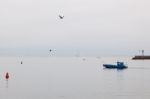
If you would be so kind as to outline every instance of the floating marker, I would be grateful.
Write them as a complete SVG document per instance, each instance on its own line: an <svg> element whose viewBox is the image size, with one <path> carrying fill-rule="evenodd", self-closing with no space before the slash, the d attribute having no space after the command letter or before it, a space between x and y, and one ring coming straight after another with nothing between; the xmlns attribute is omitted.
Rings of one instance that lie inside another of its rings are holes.
<svg viewBox="0 0 150 99"><path fill-rule="evenodd" d="M9 79L9 73L7 72L5 76L6 79Z"/></svg>

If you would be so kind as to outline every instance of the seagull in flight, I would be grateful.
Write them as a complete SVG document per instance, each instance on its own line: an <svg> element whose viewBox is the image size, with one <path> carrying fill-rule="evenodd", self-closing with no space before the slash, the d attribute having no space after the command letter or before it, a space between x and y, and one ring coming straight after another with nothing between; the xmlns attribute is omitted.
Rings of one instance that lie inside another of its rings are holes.
<svg viewBox="0 0 150 99"><path fill-rule="evenodd" d="M60 15L59 14L59 18L62 19L65 17Z"/></svg>

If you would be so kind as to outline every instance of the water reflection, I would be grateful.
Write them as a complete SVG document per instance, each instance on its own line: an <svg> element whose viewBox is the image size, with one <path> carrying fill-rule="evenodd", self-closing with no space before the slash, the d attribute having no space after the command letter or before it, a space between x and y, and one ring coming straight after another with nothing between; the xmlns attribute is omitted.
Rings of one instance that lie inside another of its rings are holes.
<svg viewBox="0 0 150 99"><path fill-rule="evenodd" d="M7 78L6 80L6 85L5 85L7 89L9 87L9 83Z"/></svg>

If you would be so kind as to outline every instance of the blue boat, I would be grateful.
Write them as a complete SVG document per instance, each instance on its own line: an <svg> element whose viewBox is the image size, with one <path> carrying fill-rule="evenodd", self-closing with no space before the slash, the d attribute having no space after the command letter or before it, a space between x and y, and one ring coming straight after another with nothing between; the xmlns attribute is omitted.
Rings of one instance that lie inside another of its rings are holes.
<svg viewBox="0 0 150 99"><path fill-rule="evenodd" d="M105 68L114 69L114 68L119 69L124 69L128 67L125 65L124 66L124 62L117 62L117 65L109 64L103 64L103 65Z"/></svg>

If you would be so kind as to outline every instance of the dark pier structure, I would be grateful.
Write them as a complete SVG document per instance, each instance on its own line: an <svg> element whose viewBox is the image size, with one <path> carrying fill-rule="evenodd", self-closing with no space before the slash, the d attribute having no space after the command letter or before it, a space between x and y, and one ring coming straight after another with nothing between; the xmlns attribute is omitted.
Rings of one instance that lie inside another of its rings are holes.
<svg viewBox="0 0 150 99"><path fill-rule="evenodd" d="M144 55L144 50L141 50L142 54L143 55L138 55L133 57L132 59L135 60L141 60L146 59L150 59L150 55Z"/></svg>
<svg viewBox="0 0 150 99"><path fill-rule="evenodd" d="M143 56L138 55L140 56L135 56L131 59L136 60L142 59L140 60L146 59L150 59L150 56L147 56L143 55L145 56L141 55Z"/></svg>

